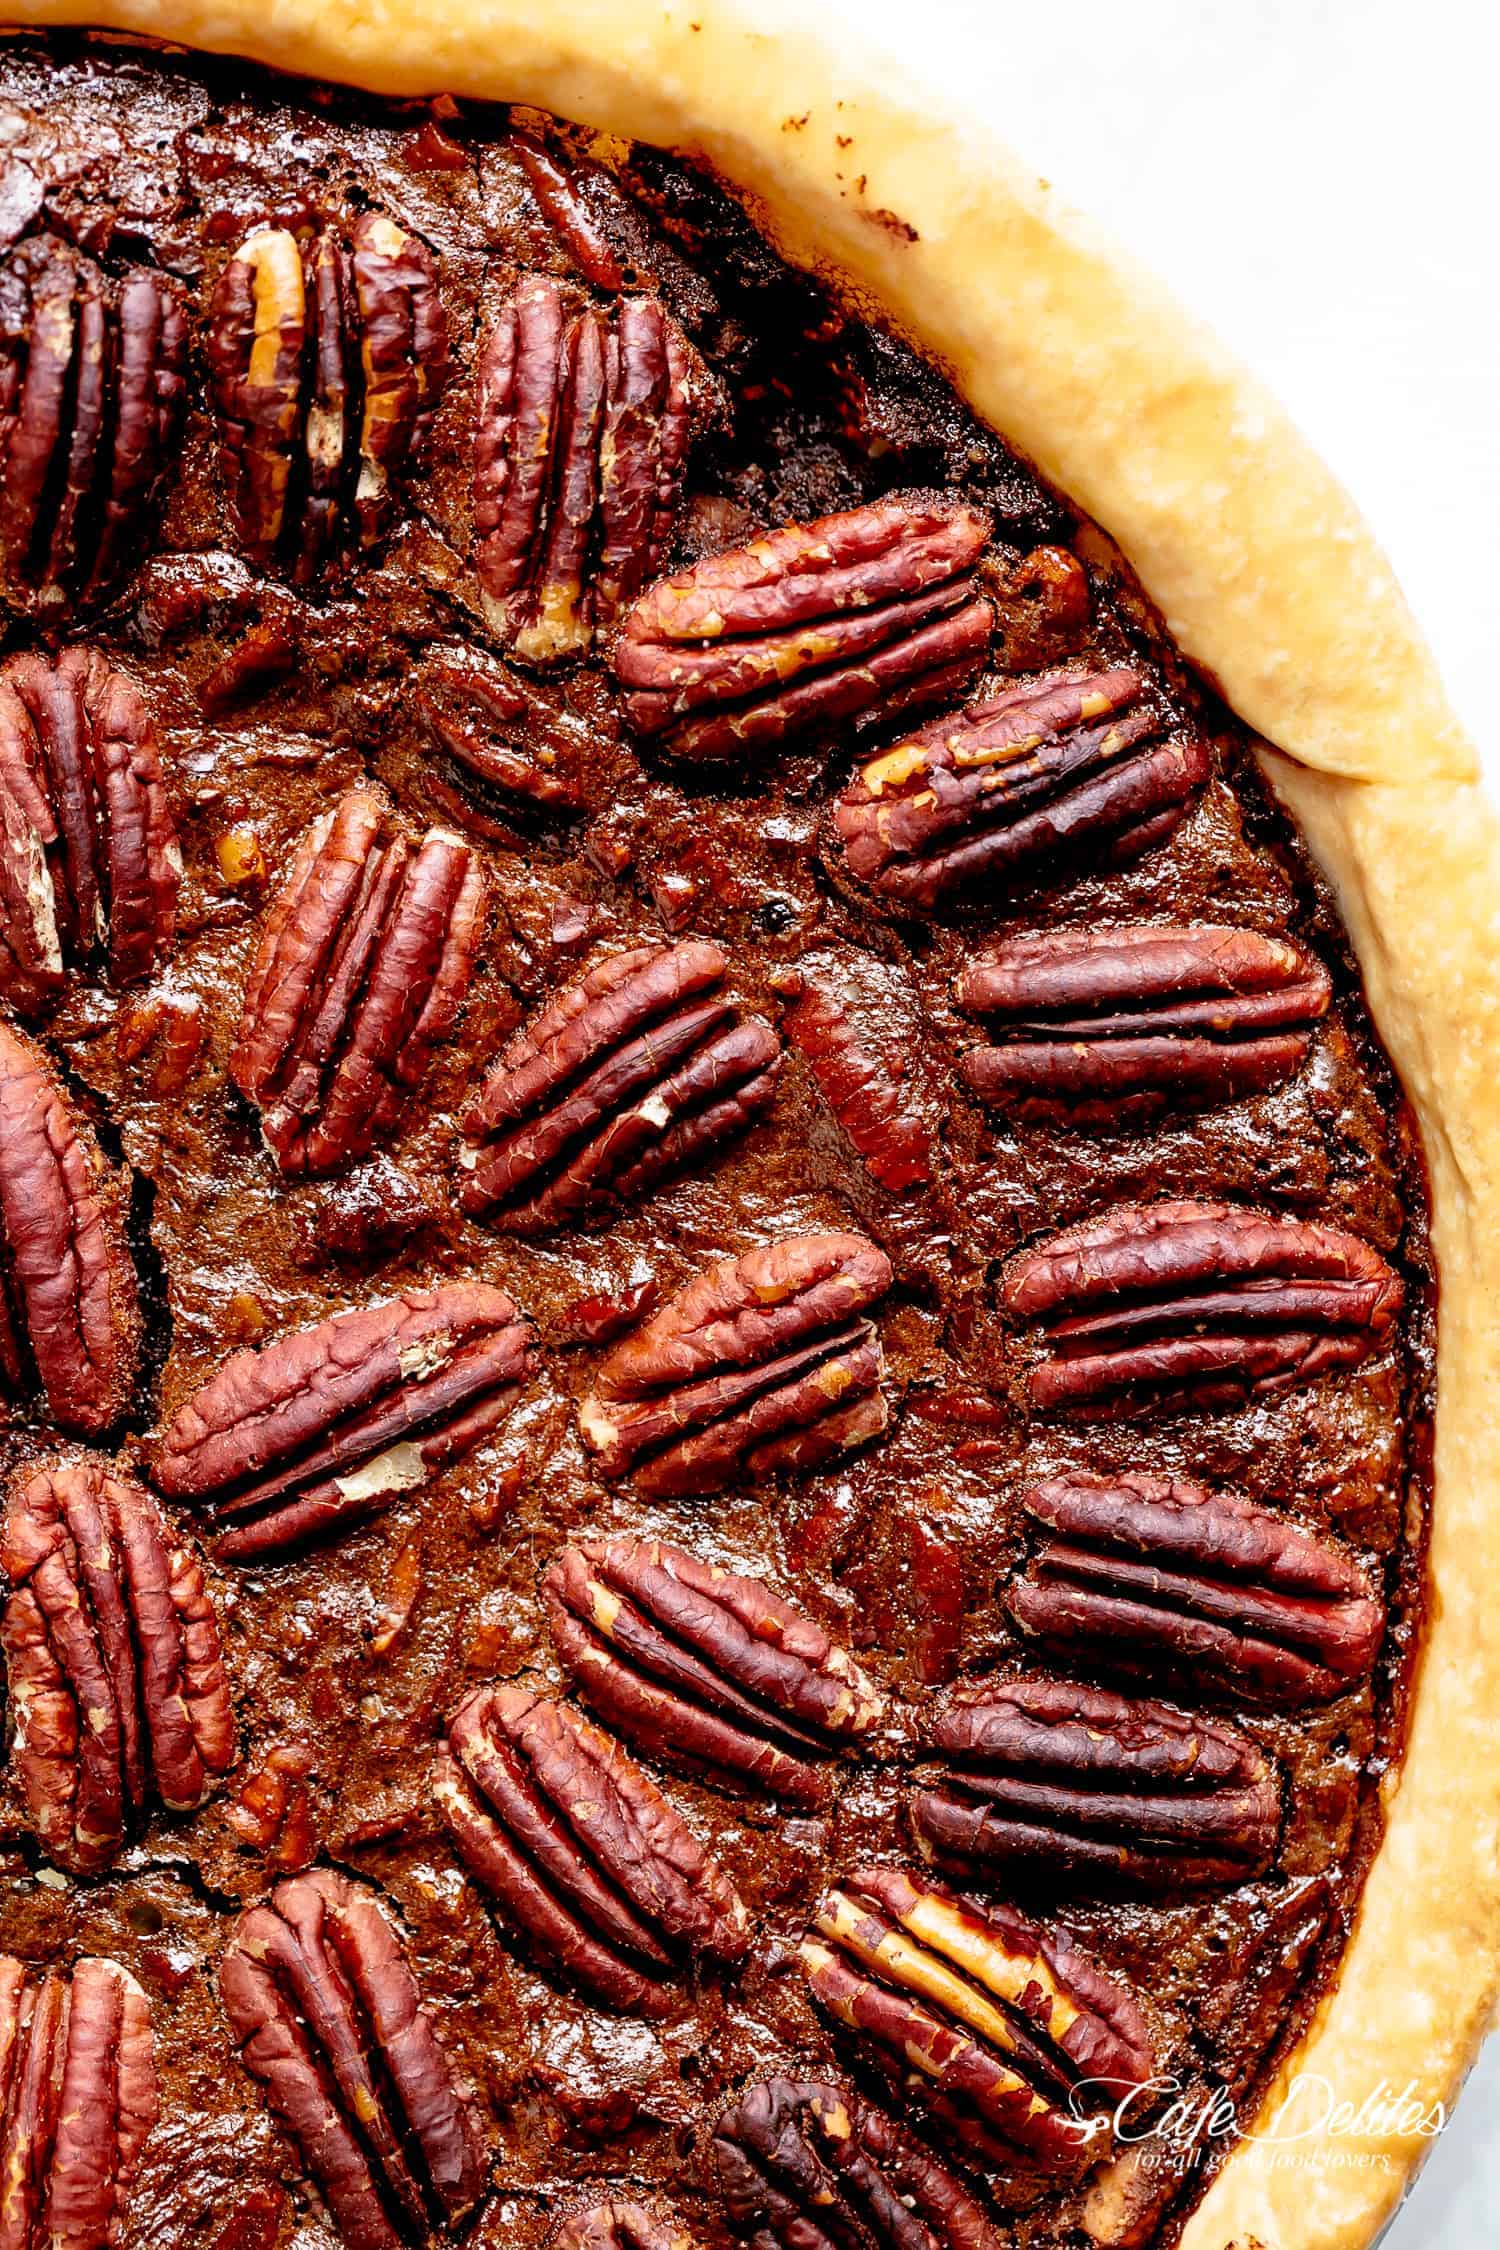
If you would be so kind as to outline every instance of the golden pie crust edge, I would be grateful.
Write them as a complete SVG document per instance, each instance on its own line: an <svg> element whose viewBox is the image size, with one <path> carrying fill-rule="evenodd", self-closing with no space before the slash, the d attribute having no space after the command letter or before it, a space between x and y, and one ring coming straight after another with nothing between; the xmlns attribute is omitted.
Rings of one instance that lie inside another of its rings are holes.
<svg viewBox="0 0 1500 2250"><path fill-rule="evenodd" d="M101 24L399 96L441 92L530 104L710 161L790 258L828 271L943 364L961 394L1119 542L1180 644L1266 743L1265 768L1338 894L1377 1025L1418 1115L1427 1159L1441 1288L1430 1605L1405 1757L1386 1787L1387 1825L1334 1988L1184 2231L1184 2250L1366 2250L1432 2143L1414 2119L1452 2101L1494 2010L1500 1961L1500 826L1394 575L1350 500L1273 400L1160 287L968 118L911 89L896 68L809 31L802 0L245 0L30 0L12 22Z"/></svg>

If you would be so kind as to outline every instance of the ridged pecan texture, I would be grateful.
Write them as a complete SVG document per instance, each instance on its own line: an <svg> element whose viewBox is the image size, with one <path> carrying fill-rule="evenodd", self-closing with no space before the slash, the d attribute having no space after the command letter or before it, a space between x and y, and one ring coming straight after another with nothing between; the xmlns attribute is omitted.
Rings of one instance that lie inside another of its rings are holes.
<svg viewBox="0 0 1500 2250"><path fill-rule="evenodd" d="M0 994L18 1014L34 1014L61 990L66 964L100 957L114 982L123 984L150 975L172 949L182 857L162 777L150 714L138 687L95 650L74 647L53 658L38 653L15 657L0 672Z"/></svg>
<svg viewBox="0 0 1500 2250"><path fill-rule="evenodd" d="M715 2125L712 2147L721 2193L730 2223L754 2250L1000 2250L1002 2237L968 2189L903 2127L853 2093L827 2083L776 2078L752 2085Z"/></svg>
<svg viewBox="0 0 1500 2250"><path fill-rule="evenodd" d="M611 1738L567 1706L520 1687L497 1685L478 1688L455 1713L436 1771L435 1796L462 1858L505 1918L591 1996L621 2010L657 2016L673 2006L670 1980L690 1957L733 1963L743 1958L752 1934L745 1906L725 1873L694 1838L679 1815Z"/></svg>
<svg viewBox="0 0 1500 2250"><path fill-rule="evenodd" d="M1184 924L1056 931L999 943L972 959L957 981L958 1006L989 1021L994 1044L972 1048L962 1057L962 1074L979 1097L1029 1121L1111 1127L1263 1092L1289 1077L1306 1059L1314 1027L1330 1007L1331 983L1326 971L1302 947L1285 938L1234 927Z"/></svg>
<svg viewBox="0 0 1500 2250"><path fill-rule="evenodd" d="M519 284L481 350L474 448L473 505L480 591L490 628L522 661L543 664L585 652L597 631L610 627L660 565L675 529L683 478L699 409L695 393L701 380L677 325L654 298L627 297L610 309L572 297L547 276L531 275Z"/></svg>
<svg viewBox="0 0 1500 2250"><path fill-rule="evenodd" d="M728 964L718 946L697 939L669 947L643 947L606 957L565 990L502 1052L464 1115L462 1206L516 1232L543 1232L619 1205L632 1205L661 1179L706 1159L770 1100L780 1050L775 1034L760 1018L742 1016L721 988Z"/></svg>
<svg viewBox="0 0 1500 2250"><path fill-rule="evenodd" d="M871 956L839 960L814 954L802 960L779 982L792 1001L782 1025L790 1045L804 1058L825 1103L873 1179L890 1193L903 1193L930 1181L934 1172L933 1134L911 1090L909 1056L916 1046L917 1025L892 1002L890 965Z"/></svg>
<svg viewBox="0 0 1500 2250"><path fill-rule="evenodd" d="M636 732L657 739L672 756L697 763L737 760L812 730L825 732L870 713L887 718L955 696L978 670L989 643L994 612L977 593L973 572L991 528L982 513L953 503L895 497L765 534L744 548L708 558L650 588L625 619L611 657Z"/></svg>
<svg viewBox="0 0 1500 2250"><path fill-rule="evenodd" d="M1069 2169L1102 2154L1108 2139L1092 2129L1132 2089L1146 2085L1155 2070L1152 2035L1134 1998L1069 1944L997 1902L982 1911L899 1869L861 1869L826 1895L800 1953L811 1990L819 2004L854 2036L857 2050L937 2111L966 2145L1003 2167L1017 2162Z"/></svg>
<svg viewBox="0 0 1500 2250"><path fill-rule="evenodd" d="M858 1234L792 1236L705 1269L607 1355L579 1412L580 1432L607 1478L631 1472L640 1490L663 1494L711 1491L733 1480L813 1467L883 1430L888 1413L880 1386L884 1362L878 1333L866 1314L891 1283L891 1263L880 1249Z"/></svg>
<svg viewBox="0 0 1500 2250"><path fill-rule="evenodd" d="M373 546L397 512L398 491L444 388L448 371L447 328L432 255L425 244L384 214L366 211L356 220L347 243L329 226L300 237L285 228L259 227L247 237L222 269L209 309L206 342L225 484L241 545L257 564L285 567L299 584L315 580L341 545Z"/></svg>
<svg viewBox="0 0 1500 2250"><path fill-rule="evenodd" d="M1272 1764L1243 1733L1163 1705L1057 1679L1022 1678L975 1690L956 1698L928 1722L925 1745L943 1760L942 1775L915 1793L910 1811L922 1854L967 1880L992 1869L1018 1880L1092 1891L1178 1892L1244 1880L1265 1870L1275 1852L1280 1820L1279 1784Z"/></svg>
<svg viewBox="0 0 1500 2250"><path fill-rule="evenodd" d="M66 1430L97 1435L123 1416L135 1392L141 1327L137 1280L125 1239L123 1186L106 1166L97 1142L39 1050L0 1021L0 1400L40 1388L52 1420Z"/></svg>
<svg viewBox="0 0 1500 2250"><path fill-rule="evenodd" d="M463 802L466 818L475 822L474 798L478 798L480 832L514 842L504 827L493 828L484 807L493 807L524 833L544 832L581 814L586 800L570 774L561 773L548 713L536 692L521 685L518 675L466 648L442 647L433 651L413 673L413 701L430 737L472 784Z"/></svg>
<svg viewBox="0 0 1500 2250"><path fill-rule="evenodd" d="M1040 1325L1045 1346L1024 1377L1030 1402L1039 1410L1099 1416L1201 1407L1231 1408L1358 1365L1387 1343L1402 1302L1402 1283L1380 1255L1353 1235L1332 1226L1270 1216L1239 1206L1190 1200L1118 1207L1043 1242L1012 1260L1003 1278L1002 1303L1015 1319Z"/></svg>
<svg viewBox="0 0 1500 2250"><path fill-rule="evenodd" d="M1180 1690L1221 1693L1250 1705L1294 1706L1333 1697L1363 1680L1378 1654L1384 1619L1374 1588L1360 1565L1329 1542L1231 1492L1144 1473L1108 1478L1077 1473L1032 1486L1022 1504L1046 1534L1007 1598L1020 1629L1053 1650L1129 1673L1150 1672Z"/></svg>
<svg viewBox="0 0 1500 2250"><path fill-rule="evenodd" d="M0 1530L0 1562L12 1587L0 1618L13 1721L12 1761L35 1830L49 1858L73 1873L97 1873L111 1864L155 1798L172 1812L195 1809L235 1758L234 1718L215 1615L197 1556L167 1525L154 1499L132 1480L92 1463L61 1461L13 1477Z"/></svg>
<svg viewBox="0 0 1500 2250"><path fill-rule="evenodd" d="M1166 738L1167 720L1151 699L1143 676L1124 668L1091 674L1056 673L1023 683L928 725L859 767L834 808L834 831L842 862L857 881L900 910L924 912L956 892L1090 861L1118 864L1170 836L1210 772L1210 750L1199 737Z"/></svg>
<svg viewBox="0 0 1500 2250"><path fill-rule="evenodd" d="M0 2235L9 2250L104 2250L119 2240L129 2207L130 2189L159 2110L149 2002L138 1982L114 1961L89 1956L75 1961L70 1978L54 1973L38 1975L17 1959L0 1955Z"/></svg>
<svg viewBox="0 0 1500 2250"><path fill-rule="evenodd" d="M21 241L0 264L0 600L54 618L106 591L139 557L142 536L155 513L172 459L184 396L185 321L172 285L154 271L137 271L115 281L57 237L44 232Z"/></svg>
<svg viewBox="0 0 1500 2250"><path fill-rule="evenodd" d="M635 2201L614 2199L597 2203L566 2218L553 2234L548 2250L692 2250L692 2239L685 2230L665 2221Z"/></svg>
<svg viewBox="0 0 1500 2250"><path fill-rule="evenodd" d="M421 2243L471 2210L483 2183L482 2151L468 2102L439 2040L394 1930L375 1899L338 1873L321 1870L281 1883L269 1899L242 1914L219 1968L220 1991L247 2070L258 2081L332 2216L346 2250L397 2250Z"/></svg>
<svg viewBox="0 0 1500 2250"><path fill-rule="evenodd" d="M623 270L592 203L617 204L620 194L610 175L599 164L575 159L564 161L557 151L519 132L511 134L506 144L518 160L541 213L585 279L601 290L617 293L624 285ZM592 198L584 193L585 182L592 192Z"/></svg>
<svg viewBox="0 0 1500 2250"><path fill-rule="evenodd" d="M231 1067L236 1086L259 1109L265 1142L285 1173L325 1174L345 1166L394 1133L437 1045L450 1031L469 984L484 925L486 885L480 860L465 840L434 828L415 847L395 824L383 791L361 787L347 791L308 831L266 919L248 979Z"/></svg>
<svg viewBox="0 0 1500 2250"><path fill-rule="evenodd" d="M487 1285L455 1283L419 1290L337 1314L258 1349L236 1352L182 1405L159 1441L154 1479L165 1494L207 1507L220 1529L214 1548L224 1559L248 1562L345 1529L423 1484L505 1420L532 1365L529 1328L505 1294Z"/></svg>
<svg viewBox="0 0 1500 2250"><path fill-rule="evenodd" d="M816 1803L826 1795L825 1761L837 1745L857 1743L883 1718L884 1702L845 1650L758 1580L713 1566L660 1541L624 1537L565 1548L542 1580L555 1646L581 1692L600 1714L643 1751L713 1777L727 1775L795 1802Z"/></svg>

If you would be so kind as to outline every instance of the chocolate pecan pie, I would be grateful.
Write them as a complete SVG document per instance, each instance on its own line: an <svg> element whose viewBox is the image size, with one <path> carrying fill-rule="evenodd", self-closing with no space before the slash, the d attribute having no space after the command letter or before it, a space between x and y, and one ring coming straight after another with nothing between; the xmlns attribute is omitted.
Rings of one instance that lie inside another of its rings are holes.
<svg viewBox="0 0 1500 2250"><path fill-rule="evenodd" d="M1314 467L1175 317L984 151L966 172L924 123L784 31L579 1L548 12L480 0L425 18L139 4L115 20L307 69L306 81L145 42L18 30L0 45L0 1564L8 1762L0 1794L0 2240L18 2250L410 2250L434 2242L608 2250L1357 2250L1391 2202L1488 2003L1496 1788L1481 1625L1500 1567L1482 1503L1494 1450L1495 962L1482 941L1494 834L1397 600ZM1349 2167L1326 2109L1280 2171L1241 2136L1299 2067L1356 2111ZM1380 2070L1408 2109L1359 2111Z"/></svg>

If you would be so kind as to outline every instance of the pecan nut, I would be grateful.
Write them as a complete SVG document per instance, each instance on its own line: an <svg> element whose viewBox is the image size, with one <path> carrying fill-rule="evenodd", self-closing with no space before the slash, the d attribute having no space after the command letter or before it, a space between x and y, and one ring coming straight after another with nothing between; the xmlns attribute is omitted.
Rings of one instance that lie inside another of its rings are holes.
<svg viewBox="0 0 1500 2250"><path fill-rule="evenodd" d="M1101 2140L1099 2120L1154 2074L1153 2039L1135 1998L1067 1942L997 1902L981 1911L898 1869L867 1867L827 1894L800 1952L813 1997L905 2088L922 2099L992 2161L1072 2168Z"/></svg>
<svg viewBox="0 0 1500 2250"><path fill-rule="evenodd" d="M680 330L654 298L624 298L613 310L571 299L548 276L532 275L519 284L481 351L474 457L473 506L481 598L490 628L519 658L539 665L586 651L597 631L609 628L659 567L675 527L686 463L699 414L696 373Z"/></svg>
<svg viewBox="0 0 1500 2250"><path fill-rule="evenodd" d="M1144 1473L1109 1479L1079 1473L1044 1481L1024 1494L1024 1508L1047 1535L1009 1591L1008 1607L1022 1631L1071 1658L1093 1657L1125 1673L1147 1672L1185 1691L1217 1690L1252 1705L1289 1706L1329 1699L1357 1684L1375 1662L1384 1626L1383 1610L1363 1569L1332 1544L1231 1492Z"/></svg>
<svg viewBox="0 0 1500 2250"><path fill-rule="evenodd" d="M564 1705L519 1687L492 1685L476 1689L454 1716L435 1774L435 1798L463 1860L506 1918L595 1998L623 2010L656 2016L671 2006L669 1980L688 1956L735 1964L747 1950L751 1933L746 1907L725 1873L696 1840L676 1811L610 1737Z"/></svg>
<svg viewBox="0 0 1500 2250"><path fill-rule="evenodd" d="M796 1802L818 1803L827 1790L821 1764L840 1743L856 1743L882 1719L885 1703L846 1651L759 1581L702 1562L687 1552L654 1540L619 1538L564 1549L542 1580L554 1644L581 1692L596 1710L639 1748L715 1778L727 1774Z"/></svg>
<svg viewBox="0 0 1500 2250"><path fill-rule="evenodd" d="M1245 1207L1190 1201L1165 1201L1149 1205L1123 1206L1067 1230L1013 1259L1002 1282L1002 1303L1015 1318L1041 1324L1046 1352L1026 1372L1026 1393L1038 1410L1094 1415L1199 1407L1232 1407L1358 1365L1384 1345L1403 1299L1400 1280L1377 1252L1344 1230L1317 1223L1269 1217Z"/></svg>
<svg viewBox="0 0 1500 2250"><path fill-rule="evenodd" d="M1132 859L1171 834L1211 770L1209 747L1200 737L1164 738L1168 721L1149 699L1142 675L1122 668L1093 674L1056 673L1009 688L1003 694L939 719L880 753L857 770L834 807L834 836L845 867L857 881L901 910L929 910L956 890L1032 872L1039 866Z"/></svg>
<svg viewBox="0 0 1500 2250"><path fill-rule="evenodd" d="M135 1393L141 1329L137 1279L125 1238L124 1197L120 1180L108 1170L95 1138L37 1048L0 1022L0 1399L39 1388L54 1422L68 1430L97 1435L121 1418Z"/></svg>
<svg viewBox="0 0 1500 2250"><path fill-rule="evenodd" d="M172 1534L156 1503L138 1484L98 1466L57 1462L14 1478L0 1532L0 1561L12 1586L0 1620L14 1725L13 1762L33 1826L49 1857L72 1872L97 1873L112 1863L154 1796L171 1812L195 1809L235 1758L234 1718L214 1610L195 1553Z"/></svg>
<svg viewBox="0 0 1500 2250"><path fill-rule="evenodd" d="M154 271L137 271L114 283L91 261L45 231L19 243L0 270L0 595L14 607L55 615L108 589L139 556L142 536L157 510L173 454L183 401L186 323L172 286Z"/></svg>
<svg viewBox="0 0 1500 2250"><path fill-rule="evenodd" d="M606 1478L632 1472L640 1489L659 1494L706 1492L736 1479L810 1468L880 1433L888 1414L881 1386L885 1362L877 1330L865 1314L890 1285L892 1270L885 1253L858 1234L794 1236L714 1265L698 1275L607 1355L579 1412L579 1430Z"/></svg>
<svg viewBox="0 0 1500 2250"><path fill-rule="evenodd" d="M585 183L594 191L592 200L615 204L619 193L608 173L598 164L563 161L551 148L525 134L513 131L507 144L516 156L541 213L582 274L592 285L609 292L617 292L624 286L624 274L612 244L583 191Z"/></svg>
<svg viewBox="0 0 1500 2250"><path fill-rule="evenodd" d="M101 954L115 983L127 983L150 975L171 950L183 861L165 790L150 715L138 687L94 650L70 648L54 659L36 653L18 657L0 670L0 994L20 1013L33 1014L61 989L65 962Z"/></svg>
<svg viewBox="0 0 1500 2250"><path fill-rule="evenodd" d="M6 2242L22 2250L102 2250L119 2239L129 2207L129 2190L159 2111L149 2001L137 1981L113 1960L86 1956L75 1963L69 1980L53 1972L34 1978L22 1961L0 1955L0 2209Z"/></svg>
<svg viewBox="0 0 1500 2250"><path fill-rule="evenodd" d="M320 1870L282 1882L269 1899L242 1914L219 1968L220 1990L247 2071L257 2080L327 2205L347 2250L404 2250L470 2211L482 2189L482 2150L470 2106L439 2040L395 1931L374 1899L340 1874Z"/></svg>
<svg viewBox="0 0 1500 2250"><path fill-rule="evenodd" d="M438 1043L449 1033L466 993L484 926L486 885L480 860L465 840L434 828L415 847L394 824L383 791L361 787L348 790L308 831L268 915L248 978L231 1069L236 1087L259 1109L265 1143L284 1172L320 1174L338 1169L393 1135Z"/></svg>
<svg viewBox="0 0 1500 2250"><path fill-rule="evenodd" d="M719 947L703 940L675 946L639 948L603 959L563 992L502 1052L463 1117L463 1207L515 1232L542 1232L612 1206L633 1204L659 1181L708 1155L767 1105L780 1055L775 1033L760 1018L743 1018L720 988L728 965Z"/></svg>
<svg viewBox="0 0 1500 2250"><path fill-rule="evenodd" d="M447 325L432 255L425 244L380 212L364 212L345 241L326 226L302 242L286 228L261 227L250 234L225 265L212 296L206 342L224 476L240 541L249 557L264 565L284 563L299 584L314 580L341 543L368 549L383 535L395 513L398 491L445 387L448 371Z"/></svg>
<svg viewBox="0 0 1500 2250"><path fill-rule="evenodd" d="M691 2238L686 2232L664 2222L637 2202L615 2199L595 2204L566 2218L553 2235L549 2250L692 2250Z"/></svg>
<svg viewBox="0 0 1500 2250"><path fill-rule="evenodd" d="M885 718L950 698L976 673L989 644L994 612L976 592L974 569L991 528L979 511L947 503L887 498L852 510L767 533L745 548L708 558L650 588L625 618L611 658L633 726L677 758L708 763L739 758L813 729L823 731L874 712Z"/></svg>
<svg viewBox="0 0 1500 2250"><path fill-rule="evenodd" d="M994 1023L997 1043L973 1048L961 1060L962 1075L978 1096L1029 1121L1108 1126L1179 1109L1223 1103L1268 1090L1294 1073L1307 1057L1314 1027L1330 1007L1331 981L1323 967L1292 941L1230 926L1183 925L1057 931L997 944L969 962L956 983L959 1006Z"/></svg>
<svg viewBox="0 0 1500 2250"><path fill-rule="evenodd" d="M1021 1678L959 1696L929 1723L925 1740L945 1762L941 1780L913 1795L912 1821L922 1854L966 1878L989 1869L1081 1889L1179 1891L1239 1882L1264 1871L1276 1850L1281 1807L1274 1768L1246 1735L1160 1704L1132 1699L1065 1680Z"/></svg>
<svg viewBox="0 0 1500 2250"><path fill-rule="evenodd" d="M1000 2250L1002 2236L966 2187L899 2124L855 2095L831 2084L775 2078L752 2085L716 2123L712 2146L721 2194L731 2224L755 2250Z"/></svg>
<svg viewBox="0 0 1500 2250"><path fill-rule="evenodd" d="M827 1106L873 1179L890 1193L899 1194L930 1182L934 1174L933 1133L912 1086L909 1056L918 1050L914 1015L893 1002L890 966L871 956L811 956L780 981L792 1002L783 1020L786 1037L807 1064Z"/></svg>
<svg viewBox="0 0 1500 2250"><path fill-rule="evenodd" d="M154 1478L166 1496L207 1505L220 1529L214 1550L225 1559L248 1562L363 1521L461 1456L506 1418L531 1367L530 1329L502 1291L484 1285L455 1282L343 1312L256 1349L235 1352L179 1410L159 1441Z"/></svg>
<svg viewBox="0 0 1500 2250"><path fill-rule="evenodd" d="M577 739L535 691L521 687L517 675L482 659L471 649L446 647L433 651L414 674L413 700L428 735L458 770L465 789L451 793L466 818L501 841L515 843L522 834L546 832L577 817L586 808L576 769L584 762ZM503 818L492 825L485 808L492 805ZM451 794L439 777L433 784L440 796Z"/></svg>

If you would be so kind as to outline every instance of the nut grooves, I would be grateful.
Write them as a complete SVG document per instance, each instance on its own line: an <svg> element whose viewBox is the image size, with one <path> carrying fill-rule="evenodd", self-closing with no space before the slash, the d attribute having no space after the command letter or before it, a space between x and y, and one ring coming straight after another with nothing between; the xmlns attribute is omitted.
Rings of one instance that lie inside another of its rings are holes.
<svg viewBox="0 0 1500 2250"><path fill-rule="evenodd" d="M690 1554L660 1542L622 1538L565 1548L542 1581L555 1647L585 1698L644 1751L713 1776L725 1774L796 1802L819 1803L827 1792L822 1763L840 1742L855 1744L884 1718L885 1704L858 1666L809 1619L751 1578L706 1565Z"/></svg>
<svg viewBox="0 0 1500 2250"><path fill-rule="evenodd" d="M579 1430L605 1478L631 1473L641 1492L664 1494L707 1492L739 1478L810 1469L880 1433L888 1414L880 1386L884 1363L878 1332L865 1314L891 1284L891 1262L875 1245L854 1234L794 1236L707 1269L608 1354L579 1410Z"/></svg>
<svg viewBox="0 0 1500 2250"><path fill-rule="evenodd" d="M860 767L833 809L835 861L878 898L907 913L922 913L983 884L1036 875L1052 865L1113 864L1137 856L1173 833L1210 771L1209 747L1198 736L1163 740L1167 724L1139 673L1125 668L1094 674L1056 673L1021 685L930 724Z"/></svg>
<svg viewBox="0 0 1500 2250"><path fill-rule="evenodd" d="M310 827L266 919L246 987L231 1070L240 1092L260 1110L265 1143L284 1172L323 1174L342 1168L394 1133L437 1043L448 1034L466 994L484 925L486 879L473 849L449 831L431 829L416 847L395 824L382 791L360 787L349 791Z"/></svg>
<svg viewBox="0 0 1500 2250"><path fill-rule="evenodd" d="M675 1810L608 1736L564 1705L522 1689L499 1686L475 1690L454 1716L436 1771L435 1798L462 1858L505 1917L591 1995L620 2010L654 2016L671 2010L670 1982L689 1958L735 1964L746 1954L751 1934L746 1907L730 1880L694 1838Z"/></svg>
<svg viewBox="0 0 1500 2250"><path fill-rule="evenodd" d="M384 214L364 211L355 221L348 242L327 226L301 239L285 228L258 228L241 243L220 274L209 311L206 346L219 425L223 477L240 544L258 564L285 567L296 583L314 582L341 547L371 548L393 520L400 487L447 381L447 323L428 247Z"/></svg>
<svg viewBox="0 0 1500 2250"><path fill-rule="evenodd" d="M659 1181L713 1154L718 1144L742 1129L770 1100L781 1049L768 1024L741 1016L719 989L729 964L717 945L693 941L660 950L647 947L608 957L563 991L499 1057L464 1116L463 1207L517 1233L541 1233L637 1200Z"/></svg>
<svg viewBox="0 0 1500 2250"><path fill-rule="evenodd" d="M976 593L972 569L988 536L989 524L977 511L952 504L891 499L764 535L745 549L713 557L651 588L625 619L611 659L633 726L679 760L716 763L755 753L813 729L824 732L873 712L889 717L957 695L983 659L993 623L993 610Z"/></svg>
<svg viewBox="0 0 1500 2250"><path fill-rule="evenodd" d="M215 1613L192 1549L177 1541L153 1498L131 1480L107 1474L100 1466L62 1461L13 1478L0 1535L0 1561L12 1588L0 1618L14 1729L12 1760L39 1841L56 1864L78 1874L107 1869L142 1820L149 1795L174 1813L194 1810L235 1759L234 1718Z"/></svg>
<svg viewBox="0 0 1500 2250"><path fill-rule="evenodd" d="M54 659L34 654L15 657L0 671L0 994L20 1015L35 1015L62 990L67 963L87 963L100 952L116 985L147 978L172 948L183 860L163 782L150 714L138 687L96 650L74 647Z"/></svg>
<svg viewBox="0 0 1500 2250"><path fill-rule="evenodd" d="M525 662L543 664L581 654L611 625L658 568L674 531L686 461L700 409L688 347L671 318L654 298L624 298L611 313L593 304L574 302L547 276L530 276L517 287L481 353L474 447L473 507L480 588L487 620L497 637Z"/></svg>
<svg viewBox="0 0 1500 2250"><path fill-rule="evenodd" d="M139 541L157 511L169 469L183 406L186 323L174 288L155 272L137 271L114 283L95 264L49 233L23 239L0 266L0 596L10 607L55 619L105 593L136 558Z"/></svg>
<svg viewBox="0 0 1500 2250"><path fill-rule="evenodd" d="M377 1902L340 1874L320 1871L280 1884L270 1901L243 1914L220 1966L220 1990L247 2070L264 2088L268 2102L330 2208L347 2250L401 2250L428 2242L433 2230L461 2217L477 2201L483 2178L482 2155L467 2099L437 2038L394 1931Z"/></svg>

